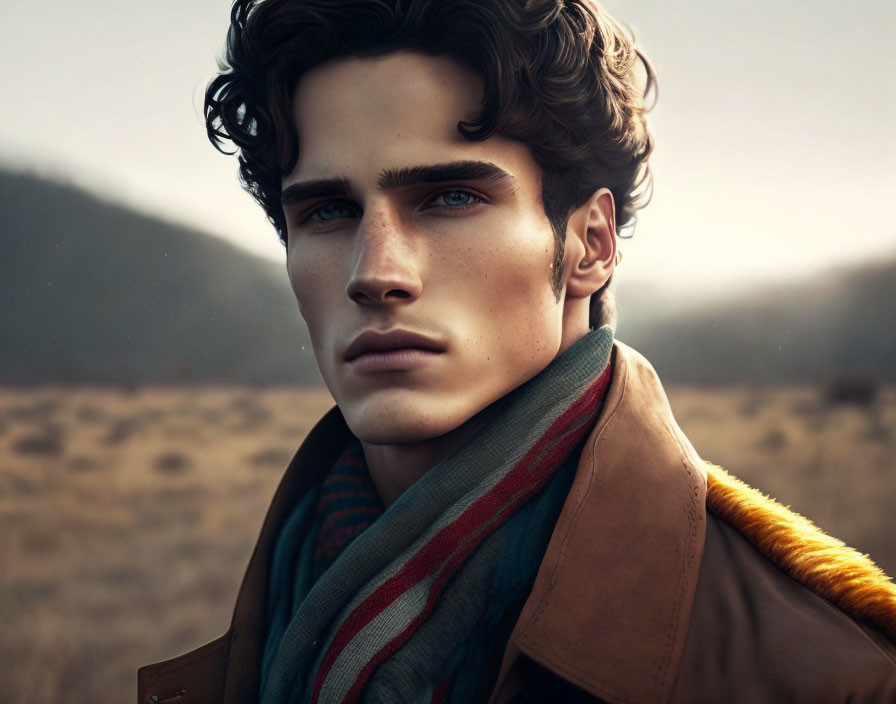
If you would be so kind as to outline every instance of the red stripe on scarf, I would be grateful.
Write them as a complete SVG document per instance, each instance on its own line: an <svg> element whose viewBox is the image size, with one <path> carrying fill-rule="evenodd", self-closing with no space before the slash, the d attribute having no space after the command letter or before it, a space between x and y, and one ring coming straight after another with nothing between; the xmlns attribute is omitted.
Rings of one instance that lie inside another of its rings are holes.
<svg viewBox="0 0 896 704"><path fill-rule="evenodd" d="M518 494L510 503L506 503L497 511L487 506L483 507L488 518L495 517L490 523L478 523L474 525L474 531L448 559L438 576L432 583L423 609L405 629L371 658L359 674L352 688L346 696L345 702L354 702L360 694L362 688L377 666L400 648L433 610L444 587L464 561L487 536L506 522L545 483L541 480L535 489ZM584 433L576 433L567 436L546 454L538 468L542 470L553 466L555 469ZM471 524L477 516L470 518ZM465 518L465 513L457 522ZM587 429L587 423L582 426Z"/></svg>
<svg viewBox="0 0 896 704"><path fill-rule="evenodd" d="M354 702L375 668L405 642L432 610L443 586L473 549L490 533L502 525L529 498L541 488L550 474L559 464L585 434L599 410L597 402L603 395L609 383L611 368L610 363L591 385L538 439L529 450L489 492L473 502L456 520L446 526L415 554L399 572L382 584L350 614L335 636L322 662L315 681L311 701L317 702L322 685L342 650L358 633L397 598L434 571L451 556L432 586L424 609L403 631L373 656L362 669L344 701ZM545 453L534 468L529 466L541 453ZM579 424L572 433L568 432L577 419ZM588 417L582 422L582 413L589 409Z"/></svg>
<svg viewBox="0 0 896 704"><path fill-rule="evenodd" d="M449 695L454 682L455 677L451 676L450 678L435 688L435 689L430 700L430 704L443 704L448 701Z"/></svg>
<svg viewBox="0 0 896 704"><path fill-rule="evenodd" d="M382 514L382 509L377 506L351 506L329 514L321 526L313 559L317 560L325 553L332 562L350 541L342 540L348 535L359 532L370 526ZM351 516L367 517L358 522L345 526L338 525L338 521ZM358 496L368 498L367 494Z"/></svg>
<svg viewBox="0 0 896 704"><path fill-rule="evenodd" d="M335 522L346 516L358 514L367 515L371 516L375 518L379 516L381 512L380 508L376 506L348 506L328 514L323 525L329 527ZM363 496L367 499L367 494Z"/></svg>

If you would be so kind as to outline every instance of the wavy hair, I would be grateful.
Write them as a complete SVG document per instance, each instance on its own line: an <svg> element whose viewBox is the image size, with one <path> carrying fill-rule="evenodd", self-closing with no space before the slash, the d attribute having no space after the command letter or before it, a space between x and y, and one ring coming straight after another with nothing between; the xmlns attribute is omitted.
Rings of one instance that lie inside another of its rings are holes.
<svg viewBox="0 0 896 704"><path fill-rule="evenodd" d="M303 73L330 60L348 57L375 57L398 51L417 51L428 55L449 57L479 73L484 82L484 97L479 113L471 122L458 122L457 129L467 139L484 140L496 133L528 145L542 172L542 201L556 240L552 288L559 298L566 228L570 215L599 188L608 187L614 196L617 230L632 230L637 210L649 201L653 184L648 161L652 146L645 99L655 85L655 72L630 35L593 0L234 0L221 69L205 92L205 120L209 139L222 152L239 154L240 183L264 209L284 245L287 225L280 200L282 176L293 170L300 152L290 109L295 88ZM589 325L616 324L615 304L610 287L612 279L591 298Z"/></svg>

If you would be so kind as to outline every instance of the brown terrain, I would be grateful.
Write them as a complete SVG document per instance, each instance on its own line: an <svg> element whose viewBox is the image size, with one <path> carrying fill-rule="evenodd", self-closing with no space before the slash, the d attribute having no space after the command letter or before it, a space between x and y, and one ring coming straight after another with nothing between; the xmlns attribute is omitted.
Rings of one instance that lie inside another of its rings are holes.
<svg viewBox="0 0 896 704"><path fill-rule="evenodd" d="M101 390L44 388L0 391L0 607L0 700L14 704L77 704L133 701L137 666L180 654L226 631L238 585L272 493L293 451L331 401L326 392L223 387L202 389ZM885 389L872 403L834 405L812 388L703 390L680 388L670 390L674 412L701 455L784 502L871 557L892 574L896 573L896 551L890 519L896 504L896 483L893 473L896 444L896 388Z"/></svg>

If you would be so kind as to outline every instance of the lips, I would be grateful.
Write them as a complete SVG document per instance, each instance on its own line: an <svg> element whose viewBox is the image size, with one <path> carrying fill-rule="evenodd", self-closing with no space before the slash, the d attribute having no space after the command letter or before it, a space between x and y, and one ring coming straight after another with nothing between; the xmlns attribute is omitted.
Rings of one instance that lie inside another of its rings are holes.
<svg viewBox="0 0 896 704"><path fill-rule="evenodd" d="M383 352L401 349L419 349L437 352L444 352L446 345L436 340L416 332L404 330L395 330L384 333L368 330L359 335L348 347L343 356L344 361L351 361L366 353L377 352Z"/></svg>

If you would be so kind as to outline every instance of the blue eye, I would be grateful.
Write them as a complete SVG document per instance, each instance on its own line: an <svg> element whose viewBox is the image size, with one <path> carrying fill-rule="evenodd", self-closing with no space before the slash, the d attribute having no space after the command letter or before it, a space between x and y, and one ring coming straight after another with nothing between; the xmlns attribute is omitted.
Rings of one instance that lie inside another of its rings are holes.
<svg viewBox="0 0 896 704"><path fill-rule="evenodd" d="M445 206L450 207L461 207L473 205L479 202L483 202L482 199L473 193L462 190L454 190L450 191L446 191L440 194L434 199L433 204L441 198Z"/></svg>
<svg viewBox="0 0 896 704"><path fill-rule="evenodd" d="M308 214L307 220L318 222L324 222L345 217L352 217L354 214L354 210L345 204L335 203L328 203Z"/></svg>

